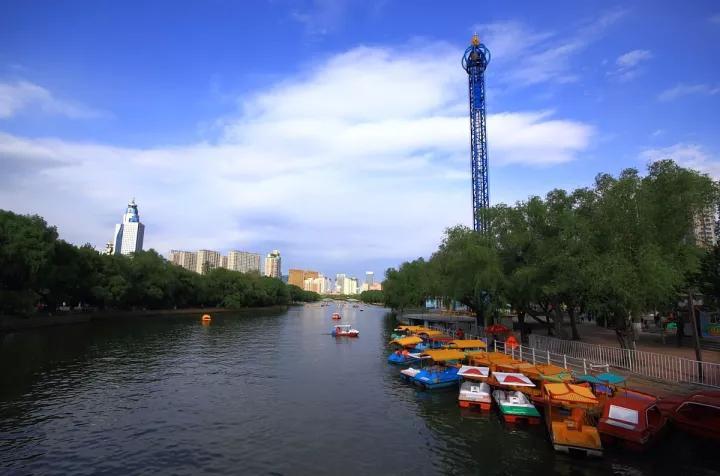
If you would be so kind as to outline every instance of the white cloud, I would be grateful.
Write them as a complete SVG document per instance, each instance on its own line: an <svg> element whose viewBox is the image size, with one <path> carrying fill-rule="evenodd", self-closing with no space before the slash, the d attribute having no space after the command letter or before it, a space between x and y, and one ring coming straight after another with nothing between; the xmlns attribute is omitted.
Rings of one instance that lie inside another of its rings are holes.
<svg viewBox="0 0 720 476"><path fill-rule="evenodd" d="M668 147L647 149L641 153L641 157L651 162L666 159L670 159L682 166L698 170L708 174L716 179L720 179L720 157L712 154L702 146L697 144L679 143Z"/></svg>
<svg viewBox="0 0 720 476"><path fill-rule="evenodd" d="M47 114L60 115L75 119L84 119L102 116L102 112L90 108L74 102L57 98L48 90L31 82L23 81L12 82L0 82L0 119L9 118L25 110L36 108Z"/></svg>
<svg viewBox="0 0 720 476"><path fill-rule="evenodd" d="M710 17L709 21L715 24L716 24L720 25L720 14L717 14Z"/></svg>
<svg viewBox="0 0 720 476"><path fill-rule="evenodd" d="M627 81L636 77L641 71L642 62L643 63L649 60L653 57L652 53L648 50L636 49L620 55L616 60L614 69L608 72L608 76L616 79L620 81Z"/></svg>
<svg viewBox="0 0 720 476"><path fill-rule="evenodd" d="M576 25L567 33L563 34L553 31L537 31L520 22L514 21L497 22L475 26L483 43L491 50L492 58L489 68L493 68L493 76L508 87L533 85L547 82L560 83L572 82L578 80L576 70L572 64L572 59L604 34L606 30L617 22L627 13L623 10L611 10L592 21Z"/></svg>
<svg viewBox="0 0 720 476"><path fill-rule="evenodd" d="M346 264L384 258L388 264L434 251L444 226L470 222L469 143L465 73L458 66L456 50L440 43L408 48L392 49L360 47L332 57L286 82L275 84L244 99L238 116L222 119L223 136L219 142L137 149L48 138L32 139L0 133L0 167L9 172L0 192L0 207L41 214L59 225L62 235L76 242L92 241L98 245L108 239L127 199L136 195L147 230L146 244L164 252L172 248L254 249L261 252L278 246L288 259L287 265L340 268ZM585 123L555 117L551 111L509 111L488 116L490 169L510 164L545 166L575 160L589 145L594 129ZM526 198L523 190L517 190L517 199Z"/></svg>
<svg viewBox="0 0 720 476"><path fill-rule="evenodd" d="M710 96L720 93L720 86L712 86L708 84L688 84L680 83L674 87L663 91L658 96L659 101L669 101L677 99L684 96L693 95L706 95Z"/></svg>

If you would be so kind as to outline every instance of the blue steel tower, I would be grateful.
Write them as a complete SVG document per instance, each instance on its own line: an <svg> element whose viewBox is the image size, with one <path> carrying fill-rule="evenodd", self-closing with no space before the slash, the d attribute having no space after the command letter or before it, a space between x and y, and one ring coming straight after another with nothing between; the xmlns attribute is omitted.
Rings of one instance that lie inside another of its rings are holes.
<svg viewBox="0 0 720 476"><path fill-rule="evenodd" d="M490 52L485 45L480 43L479 37L476 33L472 38L471 44L466 50L462 59L462 65L469 77L469 103L471 138L472 197L473 201L473 225L475 231L484 232L488 229L487 218L483 212L489 207L488 172L485 94L484 73L490 60Z"/></svg>

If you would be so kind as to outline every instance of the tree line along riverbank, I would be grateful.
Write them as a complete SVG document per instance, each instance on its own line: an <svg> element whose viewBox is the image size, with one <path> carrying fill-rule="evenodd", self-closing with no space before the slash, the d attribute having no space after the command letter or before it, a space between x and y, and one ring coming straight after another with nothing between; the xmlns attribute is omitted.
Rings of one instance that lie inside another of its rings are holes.
<svg viewBox="0 0 720 476"><path fill-rule="evenodd" d="M79 304L94 311L176 310L213 307L231 309L255 308L286 305L292 302L310 302L320 300L319 295L256 273L243 273L222 269L214 269L203 275L195 273L170 263L154 250L144 251L129 256L100 254L89 244L78 247L59 238L56 228L47 224L42 217L18 215L10 211L0 210L0 316L20 317L53 313L64 304L74 307Z"/></svg>
<svg viewBox="0 0 720 476"><path fill-rule="evenodd" d="M707 310L717 310L720 293L720 247L707 243L694 230L698 221L710 216L714 225L718 202L718 184L705 174L679 166L671 160L660 160L649 165L647 175L643 176L635 169L624 169L617 177L598 173L593 186L569 191L555 188L543 198L534 196L513 205L498 204L484 211L481 220L486 226L486 233L477 233L463 226L448 229L442 242L430 259L419 258L387 271L384 286L386 304L398 310L423 305L427 298L438 298L446 303L460 302L476 313L480 325L490 325L499 313L512 309L517 315L523 333L525 319L539 322L551 335L578 339L577 318L581 315L614 328L622 346L630 345L634 337L632 324L647 312L667 316L690 315L678 304L691 293L702 293ZM568 322L570 335L565 335Z"/></svg>

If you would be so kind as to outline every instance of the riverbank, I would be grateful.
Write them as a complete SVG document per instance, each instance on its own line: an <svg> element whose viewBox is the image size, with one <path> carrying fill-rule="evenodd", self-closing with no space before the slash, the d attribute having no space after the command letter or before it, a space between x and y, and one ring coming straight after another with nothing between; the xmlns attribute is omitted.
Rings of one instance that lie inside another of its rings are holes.
<svg viewBox="0 0 720 476"><path fill-rule="evenodd" d="M40 328L86 323L94 321L103 321L155 317L175 317L180 316L209 314L211 315L229 313L243 314L248 313L259 314L272 314L284 311L288 308L286 305L237 309L219 308L198 308L128 311L115 310L109 311L101 311L89 313L69 313L63 314L23 317L0 316L0 334Z"/></svg>

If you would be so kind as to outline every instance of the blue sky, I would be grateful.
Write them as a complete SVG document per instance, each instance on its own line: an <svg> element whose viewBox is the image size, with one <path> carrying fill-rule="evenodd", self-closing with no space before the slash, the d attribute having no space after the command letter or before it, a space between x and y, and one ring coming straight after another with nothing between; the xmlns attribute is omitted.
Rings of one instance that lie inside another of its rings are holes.
<svg viewBox="0 0 720 476"><path fill-rule="evenodd" d="M551 190L589 185L598 172L616 173L627 167L643 168L650 161L667 157L720 178L718 121L720 101L720 4L712 1L544 2L435 2L363 1L33 2L5 0L0 9L0 208L44 215L68 241L101 245L109 239L128 199L136 196L146 228L146 245L166 254L171 249L282 250L284 266L316 269L327 274L376 272L418 256L428 256L436 247L446 226L471 223L466 76L458 61L475 30L494 55L486 73L491 203L512 202Z"/></svg>

